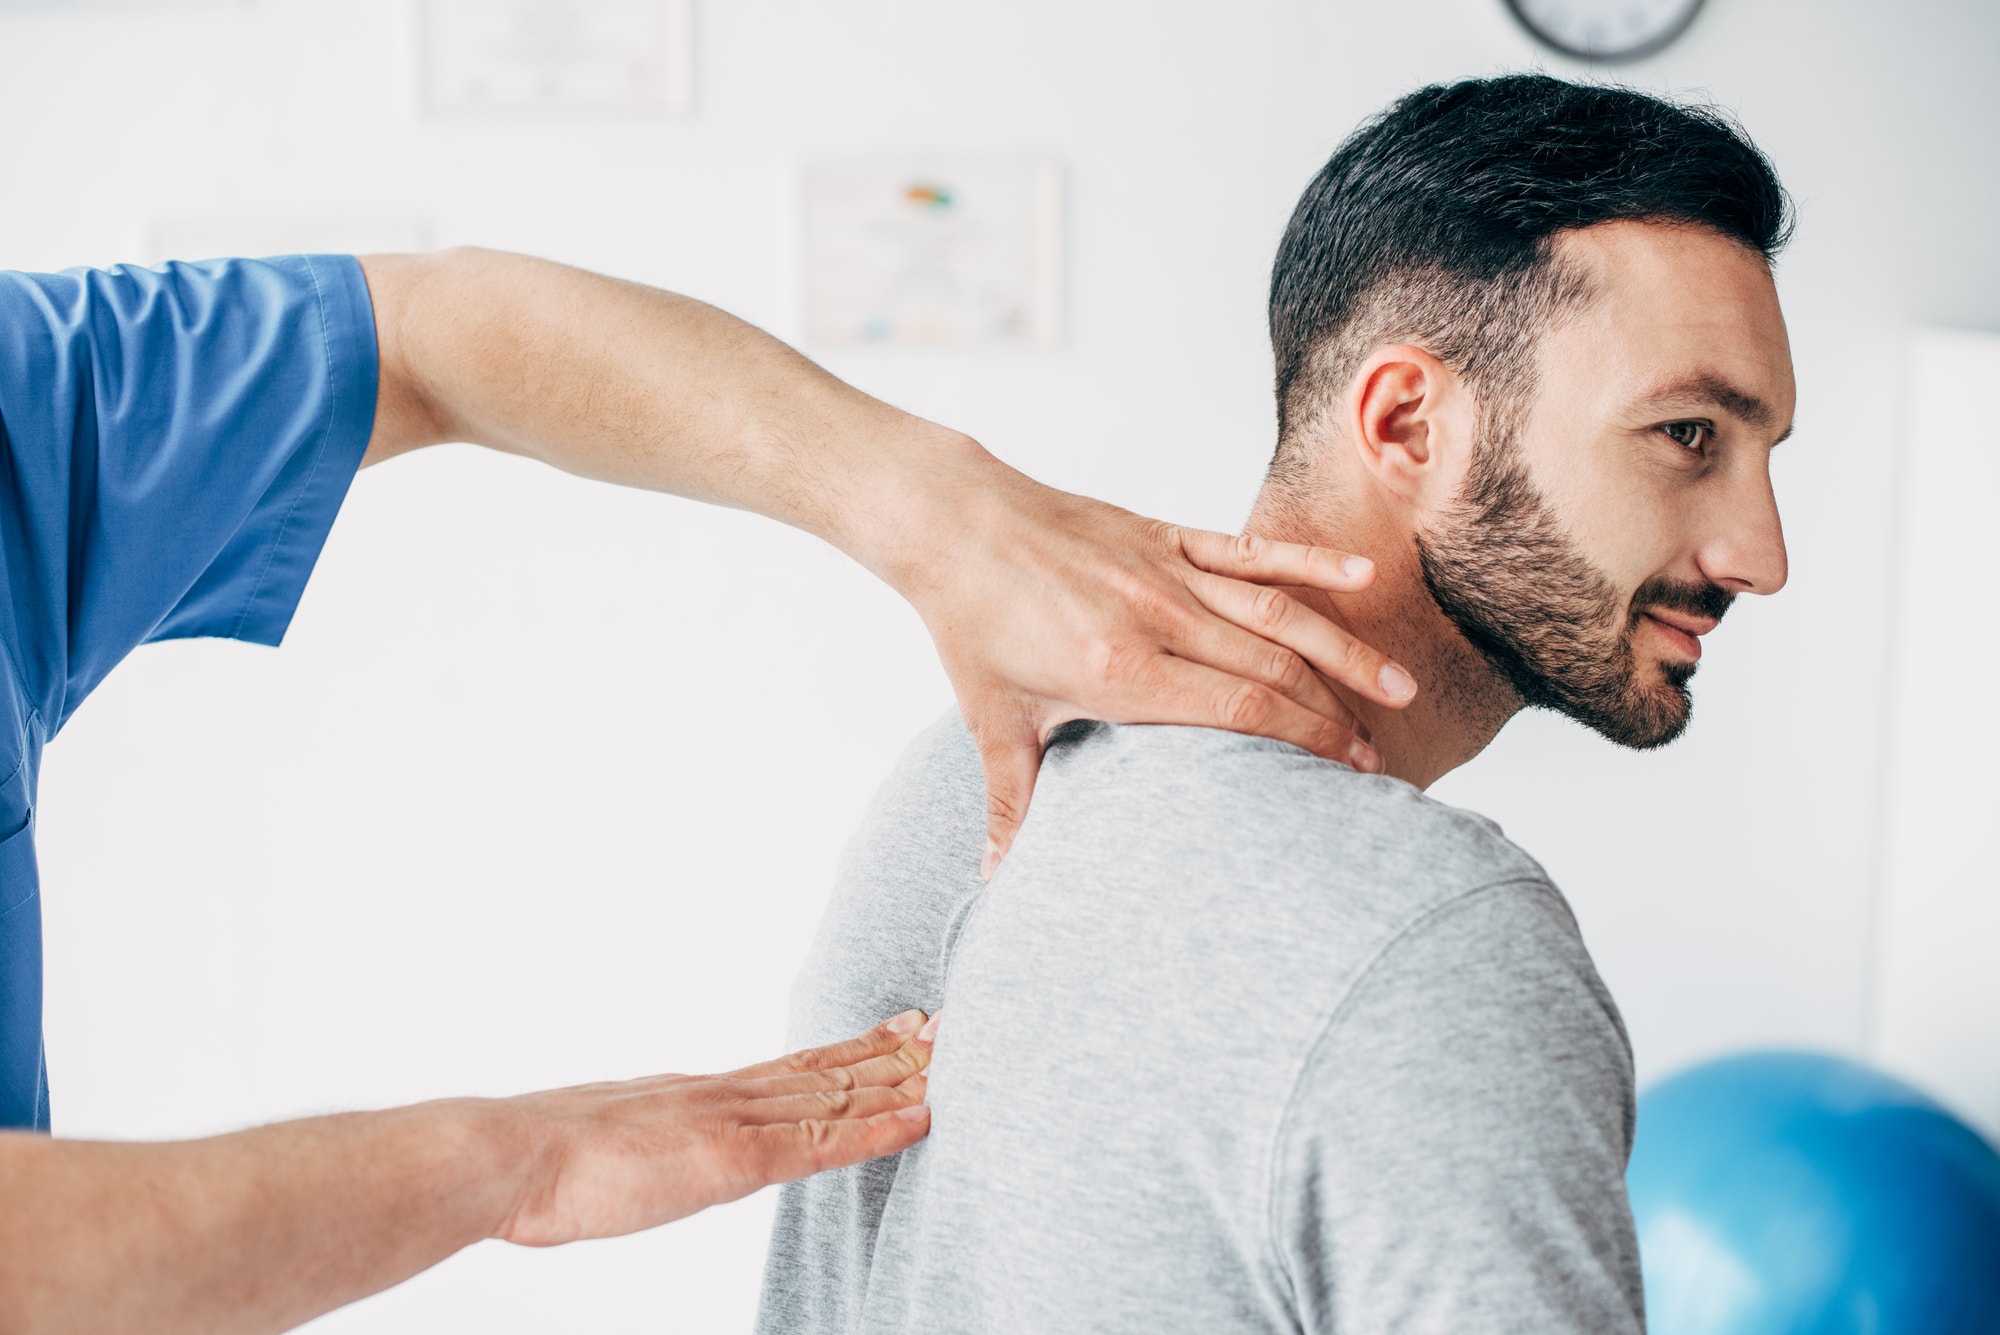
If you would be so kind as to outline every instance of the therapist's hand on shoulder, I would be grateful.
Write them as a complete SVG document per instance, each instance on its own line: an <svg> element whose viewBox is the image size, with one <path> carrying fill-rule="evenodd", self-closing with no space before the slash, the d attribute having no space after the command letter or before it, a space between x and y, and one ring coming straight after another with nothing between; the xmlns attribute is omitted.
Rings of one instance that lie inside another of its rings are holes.
<svg viewBox="0 0 2000 1335"><path fill-rule="evenodd" d="M481 1110L498 1142L513 1149L508 1160L524 1168L495 1237L522 1245L546 1246L641 1231L747 1195L760 1188L901 1151L922 1138L929 1127L925 1074L938 1022L911 1010L851 1042L801 1052L718 1076L667 1076L543 1092L495 1102Z"/></svg>

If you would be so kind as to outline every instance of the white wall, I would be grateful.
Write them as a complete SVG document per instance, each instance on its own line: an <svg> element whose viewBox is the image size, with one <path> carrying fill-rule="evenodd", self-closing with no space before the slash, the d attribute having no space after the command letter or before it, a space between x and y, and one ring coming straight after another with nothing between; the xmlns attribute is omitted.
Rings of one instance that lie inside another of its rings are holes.
<svg viewBox="0 0 2000 1335"><path fill-rule="evenodd" d="M1995 791L1991 759L2000 749L2000 702L1987 679L2000 655L2000 626L1991 614L1993 568L1991 507L2000 490L2000 425L1990 407L2000 388L2000 335L1929 331L1912 339L1909 378L1910 424L1902 479L1891 743L1873 1039L1876 1058L1960 1108L1990 1137L2000 1142L2000 973L1992 966L2000 936L2000 870L1993 857Z"/></svg>
<svg viewBox="0 0 2000 1335"><path fill-rule="evenodd" d="M49 954L49 1035L58 1127L69 1134L174 1135L319 1109L740 1062L776 1048L786 992L844 833L902 740L949 698L914 616L833 553L754 519L586 485L471 452L437 452L361 478L282 652L206 643L148 648L103 687L48 752L41 821ZM1529 43L1494 0L1103 1L709 0L700 8L695 117L432 123L419 115L409 0L259 0L246 4L0 16L0 111L7 133L0 264L28 269L145 256L163 224L338 219L538 252L696 293L783 333L796 331L793 182L802 161L915 151L1057 158L1069 170L1069 342L1055 353L842 352L828 363L867 390L960 427L1044 479L1183 521L1232 527L1246 511L1273 433L1261 301L1271 251L1298 188L1356 119L1419 81L1557 62ZM1800 198L1802 230L1781 272L1802 388L1799 431L1777 465L1795 578L1777 601L1738 608L1706 657L1692 733L1663 756L1629 756L1551 719L1525 718L1440 794L1490 812L1556 872L1633 1027L1642 1077L1732 1046L1782 1041L1859 1051L1868 1030L1885 759L1893 528L1905 331L1915 323L2000 326L2000 181L1990 149L2000 116L2000 10L1969 0L1876 5L1712 0L1683 41L1625 76L1648 86L1705 88L1740 113ZM755 1200L642 1238L545 1254L484 1247L320 1327L348 1331L741 1329L752 1307L768 1200Z"/></svg>

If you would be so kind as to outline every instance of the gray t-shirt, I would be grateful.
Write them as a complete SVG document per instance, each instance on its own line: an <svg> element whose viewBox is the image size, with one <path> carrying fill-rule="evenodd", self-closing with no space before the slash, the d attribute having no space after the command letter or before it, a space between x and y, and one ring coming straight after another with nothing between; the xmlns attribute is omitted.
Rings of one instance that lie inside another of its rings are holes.
<svg viewBox="0 0 2000 1335"><path fill-rule="evenodd" d="M1282 744L1202 729L1077 725L1050 749L1024 830L990 887L976 874L984 841L983 775L971 740L954 714L919 738L891 776L849 849L826 917L793 995L793 1042L837 1041L911 1005L944 1012L929 1090L932 1134L905 1154L786 1186L779 1206L758 1328L773 1335L1113 1332L1635 1332L1644 1328L1637 1252L1623 1181L1634 1119L1629 1041L1563 900L1538 866L1484 819Z"/></svg>

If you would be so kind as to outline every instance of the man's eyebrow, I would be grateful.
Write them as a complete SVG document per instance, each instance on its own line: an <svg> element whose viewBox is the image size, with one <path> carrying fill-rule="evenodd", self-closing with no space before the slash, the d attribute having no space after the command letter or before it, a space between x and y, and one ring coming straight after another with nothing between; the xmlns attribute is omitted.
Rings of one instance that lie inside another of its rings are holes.
<svg viewBox="0 0 2000 1335"><path fill-rule="evenodd" d="M1773 423L1775 414L1767 403L1717 374L1698 373L1655 387L1640 400L1643 407L1651 407L1700 401L1711 404L1757 428L1768 429ZM1784 433L1777 438L1781 441L1790 434L1791 428L1788 424Z"/></svg>

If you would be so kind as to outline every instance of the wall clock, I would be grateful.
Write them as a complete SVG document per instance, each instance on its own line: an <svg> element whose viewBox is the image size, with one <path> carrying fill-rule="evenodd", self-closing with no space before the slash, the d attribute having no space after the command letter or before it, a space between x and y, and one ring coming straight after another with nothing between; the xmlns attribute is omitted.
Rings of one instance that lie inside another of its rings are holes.
<svg viewBox="0 0 2000 1335"><path fill-rule="evenodd" d="M1582 59L1612 61L1633 59L1656 51L1677 37L1690 23L1703 0L1505 0L1509 9L1534 36L1561 52Z"/></svg>

